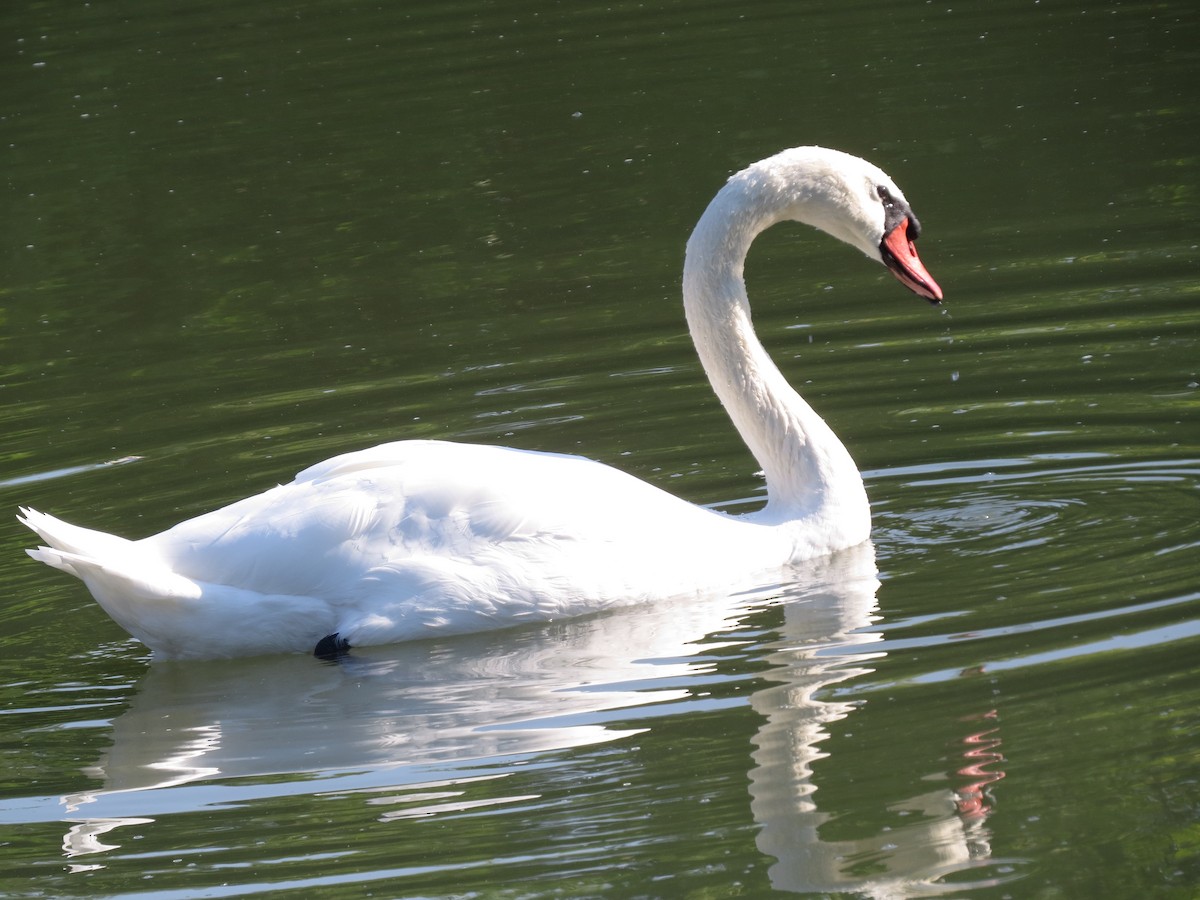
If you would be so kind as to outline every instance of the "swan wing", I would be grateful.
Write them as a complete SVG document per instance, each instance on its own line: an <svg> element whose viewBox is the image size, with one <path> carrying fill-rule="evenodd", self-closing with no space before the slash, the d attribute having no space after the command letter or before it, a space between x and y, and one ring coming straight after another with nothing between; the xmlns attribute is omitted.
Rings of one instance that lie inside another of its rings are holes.
<svg viewBox="0 0 1200 900"><path fill-rule="evenodd" d="M627 534L642 515L619 501L649 502L676 515L692 506L608 466L579 457L455 443L414 441L393 443L337 457L302 471L294 481L186 521L140 542L160 556L173 571L215 582L291 592L304 585L318 593L339 587L339 580L378 564L409 558L464 556L483 548L520 542L601 540Z"/></svg>
<svg viewBox="0 0 1200 900"><path fill-rule="evenodd" d="M472 631L527 619L544 620L640 600L668 590L686 567L669 563L672 535L688 535L681 561L689 567L706 555L696 541L698 525L707 527L719 541L734 519L691 505L611 467L580 457L456 443L414 441L387 444L333 458L303 471L292 482L190 520L138 543L172 573L210 585L223 585L259 595L322 598L335 612L339 632L354 645L382 643L438 632Z"/></svg>

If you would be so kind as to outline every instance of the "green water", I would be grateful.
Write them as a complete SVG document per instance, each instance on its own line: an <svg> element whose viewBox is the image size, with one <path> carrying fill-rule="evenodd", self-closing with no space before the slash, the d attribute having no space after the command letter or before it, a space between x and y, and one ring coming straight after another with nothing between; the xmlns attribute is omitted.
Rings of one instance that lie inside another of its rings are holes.
<svg viewBox="0 0 1200 900"><path fill-rule="evenodd" d="M756 243L747 271L757 328L783 370L845 440L865 474L876 520L872 545L833 560L785 591L358 653L342 667L295 656L198 665L152 663L72 580L24 557L33 538L12 519L0 531L0 893L5 896L696 897L844 894L875 897L1192 897L1200 887L1200 292L1198 232L1200 17L1190 3L820 3L796 4L68 4L8 5L0 15L5 206L0 323L0 507L28 504L89 526L137 537L274 484L327 455L404 437L437 437L586 453L698 502L743 510L763 496L754 464L709 391L686 336L678 296L683 244L696 217L729 172L789 145L818 142L870 157L900 183L923 222L922 258L948 294L945 312L931 310L858 254L799 227L777 227Z"/></svg>

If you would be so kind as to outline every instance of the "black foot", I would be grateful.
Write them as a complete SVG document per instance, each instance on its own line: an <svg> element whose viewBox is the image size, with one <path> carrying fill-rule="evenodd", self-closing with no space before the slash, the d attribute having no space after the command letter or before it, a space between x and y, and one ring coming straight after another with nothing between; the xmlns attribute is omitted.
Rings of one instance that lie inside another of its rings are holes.
<svg viewBox="0 0 1200 900"><path fill-rule="evenodd" d="M319 640L314 650L314 656L319 659L326 660L336 660L347 655L351 646L348 641L339 637L339 633L333 633Z"/></svg>

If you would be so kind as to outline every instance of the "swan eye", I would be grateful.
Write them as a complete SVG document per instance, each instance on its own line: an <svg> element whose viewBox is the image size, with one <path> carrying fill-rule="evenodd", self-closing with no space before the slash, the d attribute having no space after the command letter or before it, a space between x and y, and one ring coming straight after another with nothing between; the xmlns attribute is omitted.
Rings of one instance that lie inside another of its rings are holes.
<svg viewBox="0 0 1200 900"><path fill-rule="evenodd" d="M910 240L915 240L920 234L920 225L905 201L893 195L889 187L882 185L877 185L876 192L884 208L884 233L889 234L904 221L908 221L907 233Z"/></svg>

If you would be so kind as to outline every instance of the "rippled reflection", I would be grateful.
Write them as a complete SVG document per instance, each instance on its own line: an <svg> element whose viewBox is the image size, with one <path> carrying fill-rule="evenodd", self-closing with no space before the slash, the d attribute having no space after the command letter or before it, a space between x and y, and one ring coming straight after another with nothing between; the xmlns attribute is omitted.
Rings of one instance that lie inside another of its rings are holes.
<svg viewBox="0 0 1200 900"><path fill-rule="evenodd" d="M985 823L991 808L985 798L986 787L1004 774L990 767L999 761L997 728L973 729L964 735L963 764L958 772L973 779L956 791L940 788L887 805L887 811L912 819L912 824L882 830L857 839L826 839L822 828L846 811L824 807L814 765L836 767L839 761L822 750L831 724L854 714L856 702L821 698L828 686L870 673L871 660L881 657L881 634L870 630L874 610L873 595L846 587L862 583L848 571L830 580L821 603L787 605L783 638L772 657L780 666L770 676L781 683L755 692L751 705L768 720L755 738L755 768L750 771L753 815L763 827L758 839L760 850L778 859L769 872L774 888L800 892L858 892L873 897L917 897L998 883L993 875L968 884L960 878L950 885L942 881L949 875L990 865L989 833Z"/></svg>

